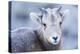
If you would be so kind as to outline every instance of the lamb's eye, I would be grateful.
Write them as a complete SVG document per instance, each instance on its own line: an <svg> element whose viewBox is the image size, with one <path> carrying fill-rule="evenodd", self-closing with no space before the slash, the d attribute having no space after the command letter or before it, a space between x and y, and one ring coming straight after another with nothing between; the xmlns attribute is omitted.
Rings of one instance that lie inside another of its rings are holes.
<svg viewBox="0 0 80 54"><path fill-rule="evenodd" d="M60 22L60 26L62 23L63 22Z"/></svg>
<svg viewBox="0 0 80 54"><path fill-rule="evenodd" d="M44 29L46 29L46 27L47 27L45 23L43 23Z"/></svg>
<svg viewBox="0 0 80 54"><path fill-rule="evenodd" d="M46 26L45 22L43 25Z"/></svg>

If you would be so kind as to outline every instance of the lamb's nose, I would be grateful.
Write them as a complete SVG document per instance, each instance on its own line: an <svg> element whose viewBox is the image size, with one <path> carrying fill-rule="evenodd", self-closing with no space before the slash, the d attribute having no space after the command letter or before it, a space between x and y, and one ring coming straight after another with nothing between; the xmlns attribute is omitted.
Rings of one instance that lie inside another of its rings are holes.
<svg viewBox="0 0 80 54"><path fill-rule="evenodd" d="M52 38L56 41L58 38L59 37L54 37Z"/></svg>

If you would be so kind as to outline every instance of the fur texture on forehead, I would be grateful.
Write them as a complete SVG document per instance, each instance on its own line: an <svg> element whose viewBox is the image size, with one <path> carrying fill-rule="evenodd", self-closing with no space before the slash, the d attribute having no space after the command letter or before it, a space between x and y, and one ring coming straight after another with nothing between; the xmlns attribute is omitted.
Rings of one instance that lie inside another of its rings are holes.
<svg viewBox="0 0 80 54"><path fill-rule="evenodd" d="M46 9L42 9L46 12L42 13L43 16L42 21L45 23L49 24L53 24L54 22L54 24L59 23L62 19L60 15L60 11L59 13L58 8L52 8L54 9L48 8Z"/></svg>

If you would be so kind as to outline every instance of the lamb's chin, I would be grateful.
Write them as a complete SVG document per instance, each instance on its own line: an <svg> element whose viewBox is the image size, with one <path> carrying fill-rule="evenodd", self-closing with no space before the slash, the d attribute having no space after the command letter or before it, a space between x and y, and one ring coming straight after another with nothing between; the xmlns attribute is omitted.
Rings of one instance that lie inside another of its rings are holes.
<svg viewBox="0 0 80 54"><path fill-rule="evenodd" d="M58 45L59 43L59 41L55 42L51 41L48 41L49 44L54 45Z"/></svg>
<svg viewBox="0 0 80 54"><path fill-rule="evenodd" d="M53 43L55 42L51 43L51 44L55 45L59 44L59 42Z"/></svg>

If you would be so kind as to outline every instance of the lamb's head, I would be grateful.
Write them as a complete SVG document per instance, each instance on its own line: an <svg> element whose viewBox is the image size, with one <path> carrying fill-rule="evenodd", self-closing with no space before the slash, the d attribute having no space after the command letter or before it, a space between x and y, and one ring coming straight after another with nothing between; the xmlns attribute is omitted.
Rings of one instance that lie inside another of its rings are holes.
<svg viewBox="0 0 80 54"><path fill-rule="evenodd" d="M47 42L54 45L58 45L56 44L60 43L61 37L62 36L61 33L62 35L61 26L62 22L64 17L65 11L61 11L61 7L57 8L50 9L52 8L43 9L45 8L40 9L41 11L41 13L30 13L30 16L32 20L39 24L41 28L39 29L42 30L43 38L47 41L49 41Z"/></svg>

